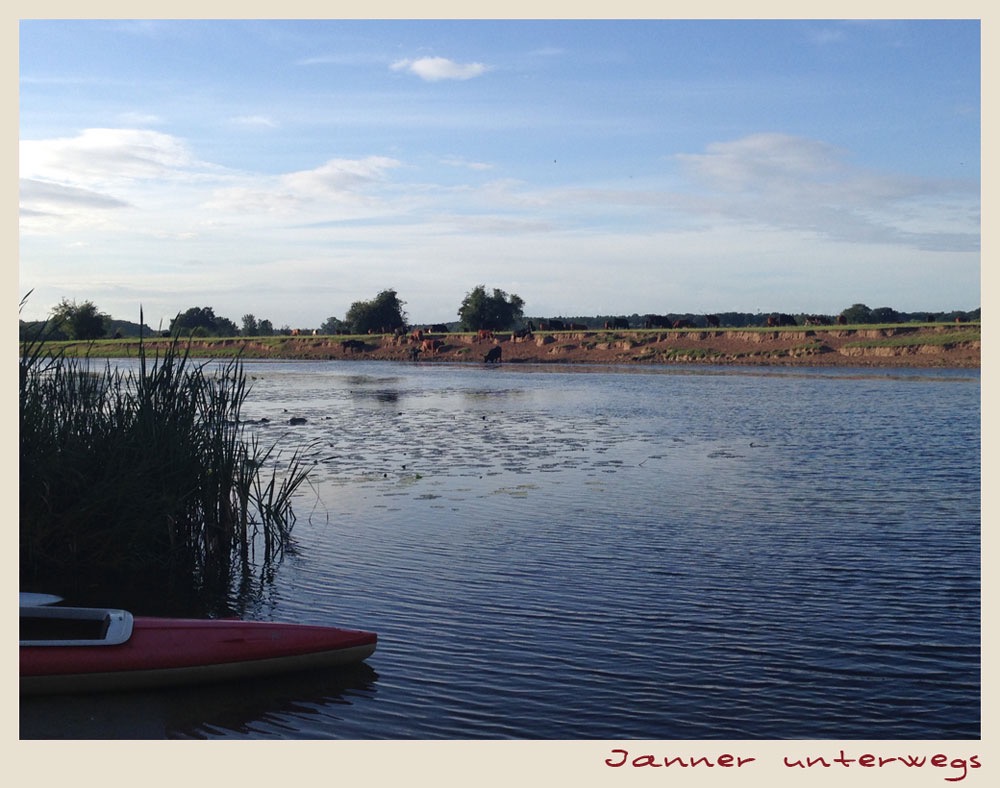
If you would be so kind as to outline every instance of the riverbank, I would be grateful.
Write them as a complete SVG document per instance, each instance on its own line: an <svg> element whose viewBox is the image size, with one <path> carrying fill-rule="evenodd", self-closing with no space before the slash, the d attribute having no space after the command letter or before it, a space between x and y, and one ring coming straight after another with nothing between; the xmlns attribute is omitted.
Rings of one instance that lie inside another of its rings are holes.
<svg viewBox="0 0 1000 788"><path fill-rule="evenodd" d="M520 339L505 331L488 338L468 333L426 334L416 339L411 336L374 335L364 336L286 336L231 338L191 338L189 351L193 357L228 357L323 360L383 360L431 362L482 362L490 349L499 348L501 363L628 364L702 363L735 365L980 368L981 331L979 323L947 326L930 324L851 327L805 327L770 329L588 330L583 331L537 332ZM137 338L83 343L52 343L69 354L105 357L137 356L139 347ZM169 339L145 339L146 352L155 354L170 345Z"/></svg>

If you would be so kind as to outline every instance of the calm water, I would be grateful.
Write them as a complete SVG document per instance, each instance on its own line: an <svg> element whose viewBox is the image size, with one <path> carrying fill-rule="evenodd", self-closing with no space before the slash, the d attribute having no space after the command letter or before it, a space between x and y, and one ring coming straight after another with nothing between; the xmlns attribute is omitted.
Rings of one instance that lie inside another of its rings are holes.
<svg viewBox="0 0 1000 788"><path fill-rule="evenodd" d="M782 371L709 368L605 368L248 362L253 388L243 415L271 421L250 428L288 450L307 445L313 483L297 498L296 552L283 562L245 617L348 626L378 631L380 648L363 666L339 673L307 674L255 684L122 695L24 700L21 705L21 737L125 738L576 739L927 739L978 738L980 730L980 384L978 371ZM306 425L288 426L290 416L306 417Z"/></svg>

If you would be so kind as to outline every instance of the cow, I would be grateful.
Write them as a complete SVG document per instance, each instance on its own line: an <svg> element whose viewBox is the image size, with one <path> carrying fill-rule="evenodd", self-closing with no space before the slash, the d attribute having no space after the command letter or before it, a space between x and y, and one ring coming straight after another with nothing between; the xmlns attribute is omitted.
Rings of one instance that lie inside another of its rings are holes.
<svg viewBox="0 0 1000 788"><path fill-rule="evenodd" d="M495 363L500 363L502 359L502 348L498 345L490 349L484 356L484 363L488 364Z"/></svg>
<svg viewBox="0 0 1000 788"><path fill-rule="evenodd" d="M658 315L650 314L645 316L644 328L648 329L657 328L671 328L672 322L668 317Z"/></svg>
<svg viewBox="0 0 1000 788"><path fill-rule="evenodd" d="M300 329L292 329L291 332L291 336L298 336L302 333Z"/></svg>
<svg viewBox="0 0 1000 788"><path fill-rule="evenodd" d="M565 330L565 324L563 320L556 319L540 322L540 330L545 331L560 331Z"/></svg>
<svg viewBox="0 0 1000 788"><path fill-rule="evenodd" d="M477 342L490 341L494 341L494 335L492 331L487 329L480 329L477 333Z"/></svg>
<svg viewBox="0 0 1000 788"><path fill-rule="evenodd" d="M840 325L847 325L847 318L842 314L837 316L837 324Z"/></svg>
<svg viewBox="0 0 1000 788"><path fill-rule="evenodd" d="M533 338L533 334L529 327L513 332L511 336L511 342L523 341L527 341Z"/></svg>
<svg viewBox="0 0 1000 788"><path fill-rule="evenodd" d="M350 339L348 340L344 340L340 343L342 350L354 352L360 351L365 349L365 344L362 340Z"/></svg>
<svg viewBox="0 0 1000 788"><path fill-rule="evenodd" d="M673 322L671 327L675 329L695 328L694 324L689 320L683 319L678 319Z"/></svg>
<svg viewBox="0 0 1000 788"><path fill-rule="evenodd" d="M718 328L722 325L720 319L717 315L711 314L705 316L706 326L713 328Z"/></svg>
<svg viewBox="0 0 1000 788"><path fill-rule="evenodd" d="M431 339L424 339L421 344L421 352L437 353L444 345L443 340Z"/></svg>
<svg viewBox="0 0 1000 788"><path fill-rule="evenodd" d="M793 326L798 325L792 316L785 314L777 314L775 315L769 315L766 322L768 327Z"/></svg>
<svg viewBox="0 0 1000 788"><path fill-rule="evenodd" d="M565 326L566 330L575 331L588 331L588 326L584 324L570 322Z"/></svg>
<svg viewBox="0 0 1000 788"><path fill-rule="evenodd" d="M435 324L430 327L431 331L435 333L449 333L448 325L443 324Z"/></svg>

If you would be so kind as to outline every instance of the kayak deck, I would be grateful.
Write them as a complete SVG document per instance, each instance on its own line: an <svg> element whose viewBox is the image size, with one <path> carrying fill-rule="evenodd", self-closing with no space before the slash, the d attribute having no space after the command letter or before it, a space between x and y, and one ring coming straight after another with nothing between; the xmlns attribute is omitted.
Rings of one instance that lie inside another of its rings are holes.
<svg viewBox="0 0 1000 788"><path fill-rule="evenodd" d="M22 694L121 690L250 678L306 669L333 667L361 662L376 650L377 635L371 632L330 627L268 622L134 617L126 611L78 608L21 608L20 687Z"/></svg>

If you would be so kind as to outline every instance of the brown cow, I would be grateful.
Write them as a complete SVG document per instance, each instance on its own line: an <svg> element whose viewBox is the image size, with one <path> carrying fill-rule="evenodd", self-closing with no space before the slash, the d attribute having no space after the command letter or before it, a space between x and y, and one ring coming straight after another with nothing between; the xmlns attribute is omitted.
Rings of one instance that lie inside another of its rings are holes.
<svg viewBox="0 0 1000 788"><path fill-rule="evenodd" d="M443 340L432 339L424 339L421 344L421 352L437 353L444 345Z"/></svg>
<svg viewBox="0 0 1000 788"><path fill-rule="evenodd" d="M477 334L477 342L489 341L493 341L494 335L491 330L484 329L480 329Z"/></svg>

